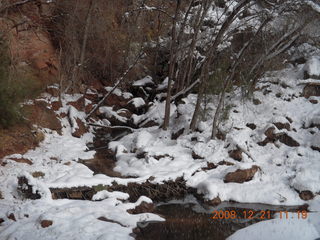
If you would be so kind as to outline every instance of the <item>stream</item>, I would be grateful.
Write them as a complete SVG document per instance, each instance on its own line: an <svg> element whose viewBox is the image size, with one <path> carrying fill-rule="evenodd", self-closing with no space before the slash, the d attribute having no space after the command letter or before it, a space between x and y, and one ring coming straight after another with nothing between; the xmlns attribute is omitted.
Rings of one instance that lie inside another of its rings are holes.
<svg viewBox="0 0 320 240"><path fill-rule="evenodd" d="M153 213L158 214L167 220L163 222L139 222L134 230L132 235L138 240L162 240L166 239L171 240L184 240L199 239L204 240L208 239L223 240L230 236L238 230L264 220L272 219L275 213L281 211L293 212L299 210L307 210L307 206L278 206L261 204L257 204L224 202L215 207L206 205L198 201L193 195L188 195L182 200L174 200L170 199L166 202L160 202L156 203ZM128 129L108 129L98 130L93 144L88 146L90 150L94 149L97 153L94 159L87 161L80 161L85 165L91 169L96 174L104 174L114 177L124 177L119 173L114 171L116 160L108 149L108 142L119 139L129 133Z"/></svg>
<svg viewBox="0 0 320 240"><path fill-rule="evenodd" d="M225 202L215 207L204 206L194 201L189 202L181 201L172 201L168 203L159 203L156 207L154 213L158 214L165 218L166 222L140 222L135 230L137 240L148 240L146 239L161 240L167 239L174 240L191 240L195 239L208 240L206 239L224 240L238 230L258 222L261 221L271 219L276 212L283 211L293 212L299 210L305 210L305 208L300 206L277 206L261 204L245 204ZM226 219L226 215L220 215L221 219L212 212L218 213L215 211L225 214L228 212L235 211L237 217L234 219ZM271 213L264 216L260 213ZM219 219L212 219L215 215ZM253 212L252 217L248 214Z"/></svg>

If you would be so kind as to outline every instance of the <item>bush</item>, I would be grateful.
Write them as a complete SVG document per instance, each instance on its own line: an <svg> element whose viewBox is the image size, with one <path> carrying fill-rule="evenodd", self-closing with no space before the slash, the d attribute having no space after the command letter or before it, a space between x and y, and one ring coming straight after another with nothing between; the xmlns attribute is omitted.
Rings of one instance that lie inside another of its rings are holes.
<svg viewBox="0 0 320 240"><path fill-rule="evenodd" d="M39 92L40 88L35 82L35 77L30 70L26 68L14 69L11 64L11 61L9 53L8 46L5 39L0 36L0 127L7 128L19 122L23 119L21 113L20 103L28 97L34 96Z"/></svg>

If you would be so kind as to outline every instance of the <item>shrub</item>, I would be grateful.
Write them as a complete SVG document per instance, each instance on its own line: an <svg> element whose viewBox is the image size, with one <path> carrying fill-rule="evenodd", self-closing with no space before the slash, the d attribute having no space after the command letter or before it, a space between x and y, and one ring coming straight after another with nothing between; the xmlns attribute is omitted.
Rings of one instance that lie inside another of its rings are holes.
<svg viewBox="0 0 320 240"><path fill-rule="evenodd" d="M5 39L0 36L0 127L7 128L19 122L23 119L21 113L20 108L20 104L25 98L35 96L40 91L40 86L36 83L36 79L31 70L26 67L17 69L12 67L7 43Z"/></svg>

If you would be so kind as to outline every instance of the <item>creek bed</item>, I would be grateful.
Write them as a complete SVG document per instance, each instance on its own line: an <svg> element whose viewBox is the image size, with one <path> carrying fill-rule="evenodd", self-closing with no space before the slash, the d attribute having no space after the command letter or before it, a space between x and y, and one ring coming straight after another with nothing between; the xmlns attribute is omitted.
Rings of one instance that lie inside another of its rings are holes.
<svg viewBox="0 0 320 240"><path fill-rule="evenodd" d="M293 212L299 210L306 210L306 206L277 206L261 204L251 204L227 203L223 203L216 207L203 206L196 202L174 201L167 203L161 203L156 206L154 213L160 215L167 220L164 222L142 222L138 223L138 227L134 230L136 239L139 240L159 240L169 239L172 240L184 240L199 239L204 240L208 239L223 240L232 235L235 231L261 221L265 220L272 219L276 212L283 211ZM230 213L235 214L231 218ZM213 217L217 217L217 219L212 219Z"/></svg>

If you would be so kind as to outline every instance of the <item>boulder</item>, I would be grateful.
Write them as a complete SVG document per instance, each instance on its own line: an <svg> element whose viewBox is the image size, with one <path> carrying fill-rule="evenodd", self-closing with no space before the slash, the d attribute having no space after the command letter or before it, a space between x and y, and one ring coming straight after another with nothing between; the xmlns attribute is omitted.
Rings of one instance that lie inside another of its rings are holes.
<svg viewBox="0 0 320 240"><path fill-rule="evenodd" d="M154 208L155 208L153 203L148 203L143 201L140 205L136 206L134 209L130 209L126 211L131 214L135 214L148 213L153 212Z"/></svg>
<svg viewBox="0 0 320 240"><path fill-rule="evenodd" d="M303 90L303 91L302 95L306 98L308 98L312 96L320 96L320 81L319 83L315 82L310 82L312 83L307 83Z"/></svg>
<svg viewBox="0 0 320 240"><path fill-rule="evenodd" d="M240 149L238 148L234 150L232 150L228 152L229 156L230 157L237 161L241 161L242 159L242 152L244 152Z"/></svg>
<svg viewBox="0 0 320 240"><path fill-rule="evenodd" d="M254 165L249 169L243 169L245 170L239 169L234 172L230 172L225 176L224 181L226 183L234 182L235 183L243 183L252 180L252 179L257 171L260 169L258 166Z"/></svg>
<svg viewBox="0 0 320 240"><path fill-rule="evenodd" d="M46 228L52 225L53 223L53 221L49 220L42 220L40 223L42 228Z"/></svg>

